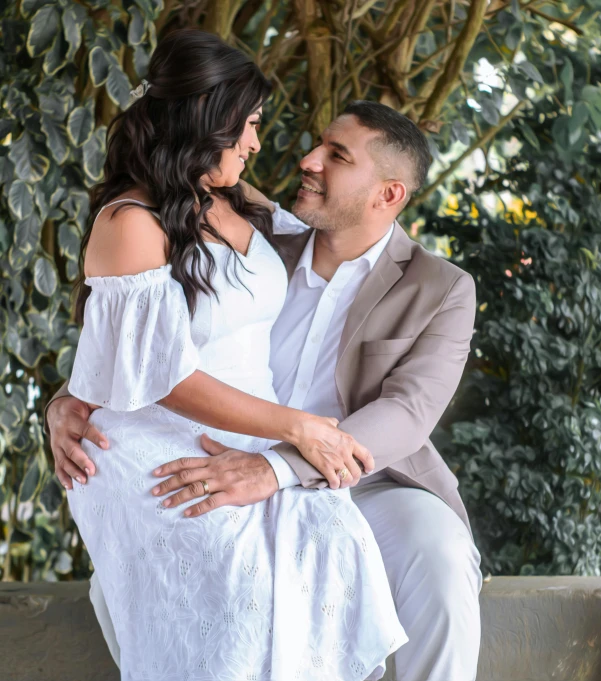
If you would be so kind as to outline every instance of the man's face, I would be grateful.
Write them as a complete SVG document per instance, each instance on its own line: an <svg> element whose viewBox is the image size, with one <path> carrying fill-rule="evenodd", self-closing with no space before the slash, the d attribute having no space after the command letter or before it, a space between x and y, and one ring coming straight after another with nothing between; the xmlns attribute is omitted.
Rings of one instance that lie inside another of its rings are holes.
<svg viewBox="0 0 601 681"><path fill-rule="evenodd" d="M362 126L353 115L342 115L332 122L318 140L318 145L299 163L302 170L302 184L292 211L297 217L313 228L326 231L338 231L361 224L380 188L381 181L367 145L379 134Z"/></svg>

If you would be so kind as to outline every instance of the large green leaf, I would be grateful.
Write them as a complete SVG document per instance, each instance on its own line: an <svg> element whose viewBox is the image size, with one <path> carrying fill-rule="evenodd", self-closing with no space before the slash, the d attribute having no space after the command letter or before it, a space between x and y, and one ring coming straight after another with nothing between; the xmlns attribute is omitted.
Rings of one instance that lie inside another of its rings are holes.
<svg viewBox="0 0 601 681"><path fill-rule="evenodd" d="M518 69L527 77L534 81L542 84L544 82L541 74L537 67L528 61L524 61L517 65Z"/></svg>
<svg viewBox="0 0 601 681"><path fill-rule="evenodd" d="M34 205L33 194L33 190L31 186L22 180L17 180L12 183L9 192L8 204L11 210L18 220L23 220L31 215Z"/></svg>
<svg viewBox="0 0 601 681"><path fill-rule="evenodd" d="M58 235L60 254L72 260L77 260L79 256L80 246L81 240L79 231L74 224L67 222L63 222L60 226Z"/></svg>
<svg viewBox="0 0 601 681"><path fill-rule="evenodd" d="M131 85L127 76L119 66L112 64L109 69L109 73L106 85L107 92L112 101L122 109L127 108L130 98Z"/></svg>
<svg viewBox="0 0 601 681"><path fill-rule="evenodd" d="M100 182L103 176L103 168L105 157L105 146L106 128L102 127L97 129L90 139L84 144L83 149L84 170L89 177L95 182Z"/></svg>
<svg viewBox="0 0 601 681"><path fill-rule="evenodd" d="M143 78L147 75L148 67L150 60L150 54L146 48L141 45L136 45L134 52L134 59L133 57L135 71L139 78Z"/></svg>
<svg viewBox="0 0 601 681"><path fill-rule="evenodd" d="M520 127L523 133L524 137L529 144L537 150L540 151L540 143L537 137L531 127L525 123L521 123Z"/></svg>
<svg viewBox="0 0 601 681"><path fill-rule="evenodd" d="M61 16L56 6L52 5L46 5L39 9L33 17L27 41L27 47L29 54L33 57L40 56L50 49L58 33L61 29Z"/></svg>
<svg viewBox="0 0 601 681"><path fill-rule="evenodd" d="M58 164L62 165L68 156L69 150L69 141L65 126L54 118L43 112L41 119L41 127L46 137L48 146L51 152L53 157Z"/></svg>
<svg viewBox="0 0 601 681"><path fill-rule="evenodd" d="M36 90L38 97L41 111L62 122L64 121L68 112L73 108L73 94L64 82L55 78L46 78Z"/></svg>
<svg viewBox="0 0 601 681"><path fill-rule="evenodd" d="M486 99L480 102L482 108L481 112L482 116L486 122L493 126L497 125L500 117L499 112L494 104L490 99Z"/></svg>
<svg viewBox="0 0 601 681"><path fill-rule="evenodd" d="M64 497L64 491L55 476L50 476L46 482L40 494L39 502L45 513L52 516L61 507Z"/></svg>
<svg viewBox="0 0 601 681"><path fill-rule="evenodd" d="M93 85L96 87L103 85L108 77L111 61L108 54L102 47L97 45L98 46L93 47L89 55L89 70Z"/></svg>
<svg viewBox="0 0 601 681"><path fill-rule="evenodd" d="M587 107L592 120L597 128L597 130L601 130L601 87L597 86L587 85L582 89L581 96Z"/></svg>
<svg viewBox="0 0 601 681"><path fill-rule="evenodd" d="M82 227L89 213L89 197L87 191L80 189L75 189L70 191L66 197L64 197L60 204L60 208L65 211L68 217Z"/></svg>
<svg viewBox="0 0 601 681"><path fill-rule="evenodd" d="M565 63L560 73L560 78L564 86L564 99L567 105L573 101L573 90L574 72L573 65L570 59L566 57L565 59Z"/></svg>
<svg viewBox="0 0 601 681"><path fill-rule="evenodd" d="M63 379L68 379L71 373L76 351L74 347L71 346L67 346L62 348L58 355L56 366L58 372Z"/></svg>
<svg viewBox="0 0 601 681"><path fill-rule="evenodd" d="M33 211L27 218L16 223L14 234L14 247L25 252L35 251L39 243L42 225L40 218L36 211Z"/></svg>
<svg viewBox="0 0 601 681"><path fill-rule="evenodd" d="M79 266L78 261L69 259L66 264L66 274L68 282L73 282L77 278L79 274Z"/></svg>
<svg viewBox="0 0 601 681"><path fill-rule="evenodd" d="M50 4L53 0L22 0L20 4L21 13L25 17L29 17L39 9L45 5Z"/></svg>
<svg viewBox="0 0 601 681"><path fill-rule="evenodd" d="M69 46L66 57L69 61L73 60L81 44L82 33L82 29L88 15L84 7L78 4L72 4L63 12L62 20L65 37L69 44Z"/></svg>
<svg viewBox="0 0 601 681"><path fill-rule="evenodd" d="M163 7L163 0L135 0L135 4L141 9L145 17L149 20L156 20L159 14Z"/></svg>
<svg viewBox="0 0 601 681"><path fill-rule="evenodd" d="M85 142L89 140L93 133L94 127L94 119L93 110L88 106L79 106L74 109L69 116L67 126L68 135L73 145L80 148Z"/></svg>
<svg viewBox="0 0 601 681"><path fill-rule="evenodd" d="M146 31L145 28L145 21L140 11L137 7L133 6L129 8L130 20L128 28L128 41L131 46L138 45L144 40Z"/></svg>
<svg viewBox="0 0 601 681"><path fill-rule="evenodd" d="M0 406L0 426L5 432L9 432L17 427L21 423L23 422L27 415L26 409L22 401L16 400L10 397Z"/></svg>
<svg viewBox="0 0 601 681"><path fill-rule="evenodd" d="M33 369L37 366L41 358L46 354L48 349L46 345L36 337L22 338L18 348L14 353L21 362L26 366Z"/></svg>
<svg viewBox="0 0 601 681"><path fill-rule="evenodd" d="M54 75L67 64L67 60L68 44L64 38L62 32L59 32L56 37L50 49L45 55L44 59L43 68L44 71L49 77Z"/></svg>
<svg viewBox="0 0 601 681"><path fill-rule="evenodd" d="M16 141L11 144L9 153L9 157L15 166L15 171L18 178L27 182L33 183L42 179L48 171L51 162L41 153L42 148L33 141L29 133L25 131Z"/></svg>
<svg viewBox="0 0 601 681"><path fill-rule="evenodd" d="M56 289L58 282L57 274L53 263L48 259L44 257L41 257L36 260L34 270L34 284L37 290L44 296L48 297L52 296Z"/></svg>
<svg viewBox="0 0 601 681"><path fill-rule="evenodd" d="M38 492L42 478L42 472L40 467L39 460L35 457L30 463L28 467L19 492L19 501L22 503L32 500Z"/></svg>
<svg viewBox="0 0 601 681"><path fill-rule="evenodd" d="M8 157L0 157L0 185L5 185L11 182L13 177L14 170L14 166Z"/></svg>

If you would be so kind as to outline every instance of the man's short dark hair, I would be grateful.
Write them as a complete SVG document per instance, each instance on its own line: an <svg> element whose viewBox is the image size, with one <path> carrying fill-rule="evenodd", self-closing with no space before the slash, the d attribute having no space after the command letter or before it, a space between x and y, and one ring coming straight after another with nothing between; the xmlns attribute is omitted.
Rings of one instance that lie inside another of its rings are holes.
<svg viewBox="0 0 601 681"><path fill-rule="evenodd" d="M386 148L390 148L400 155L405 154L413 162L415 186L411 189L416 190L424 185L431 162L431 157L427 141L424 135L417 126L406 116L383 104L362 100L356 100L349 103L341 114L355 116L362 126L381 133L382 141Z"/></svg>

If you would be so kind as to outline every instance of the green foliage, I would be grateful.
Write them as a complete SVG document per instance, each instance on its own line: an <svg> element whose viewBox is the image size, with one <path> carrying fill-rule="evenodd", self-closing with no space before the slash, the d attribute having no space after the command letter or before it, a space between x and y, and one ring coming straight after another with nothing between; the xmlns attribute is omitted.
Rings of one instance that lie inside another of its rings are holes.
<svg viewBox="0 0 601 681"><path fill-rule="evenodd" d="M550 97L552 111L560 108L553 98L561 90L566 97L551 133L563 149L572 148L576 157L587 150L585 130L600 123L601 103L593 79L582 88L582 63L555 53L559 35L597 34L595 0L567 2L538 11L539 3L494 1L409 3L344 0L327 1L224 0L186 4L165 0L81 0L6 0L0 4L0 186L0 375L4 388L0 393L0 569L3 579L64 579L88 575L88 557L67 511L64 494L52 474L51 455L42 434L41 415L47 400L70 371L79 332L72 318L72 285L77 275L79 244L89 215L88 189L101 179L107 126L117 112L127 106L131 87L144 77L158 35L178 26L198 26L218 34L250 54L276 86L265 112L266 124L260 133L264 152L247 163L248 180L285 204L298 188L298 162L321 131L352 98L378 99L404 112L429 133L432 152L439 162L426 189L407 215L416 217L451 177L455 167L444 168L446 153L468 157L477 148L488 147L512 125L536 152L541 137L536 118L522 118L532 103ZM485 58L498 69L498 82L489 88L480 87L476 62ZM588 264L598 256L589 243L581 258Z"/></svg>
<svg viewBox="0 0 601 681"><path fill-rule="evenodd" d="M25 1L3 3L3 39L0 43L0 96L3 106L0 115L0 181L3 187L0 202L0 298L1 378L6 390L0 391L0 504L3 514L0 548L4 578L54 579L65 574L86 574L87 559L67 513L63 490L53 476L42 433L41 412L46 401L70 371L79 332L73 321L71 291L78 272L79 243L89 214L88 188L102 178L107 121L129 101L130 80L145 76L147 57L156 44L154 23L163 5L158 2L144 2L124 8L100 1L84 5L66 0L47 2Z"/></svg>
<svg viewBox="0 0 601 681"><path fill-rule="evenodd" d="M553 98L544 99L510 133L524 144L503 173L489 170L470 187L457 185L459 211L448 217L432 216L431 230L451 237L452 248L463 266L477 279L479 309L470 367L453 408L437 438L444 454L457 469L461 492L472 518L476 538L483 555L483 570L498 574L601 574L601 123L598 114L601 97L601 61L597 43L577 50L556 49L552 65L563 85L561 105ZM499 215L490 215L484 206L491 195L504 199L506 205Z"/></svg>

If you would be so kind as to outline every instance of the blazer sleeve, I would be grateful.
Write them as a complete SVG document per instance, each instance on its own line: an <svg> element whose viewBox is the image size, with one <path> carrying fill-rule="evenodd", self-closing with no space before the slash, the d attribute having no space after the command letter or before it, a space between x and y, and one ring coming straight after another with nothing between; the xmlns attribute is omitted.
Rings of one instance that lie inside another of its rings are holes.
<svg viewBox="0 0 601 681"><path fill-rule="evenodd" d="M430 435L456 391L469 353L475 315L476 299L474 282L469 274L463 273L453 284L439 310L419 336L407 354L403 356L383 381L379 397L350 415L339 424L340 429L348 433L371 451L375 462L374 472L380 471L400 460L417 452ZM271 447L284 458L294 470L304 487L321 488L327 486L327 482L320 472L305 460L297 449L285 442Z"/></svg>
<svg viewBox="0 0 601 681"><path fill-rule="evenodd" d="M49 432L47 421L48 410L51 404L56 400L65 397L72 396L68 389L69 382L68 379L52 397L46 405L44 411L44 433L47 435L51 434Z"/></svg>

